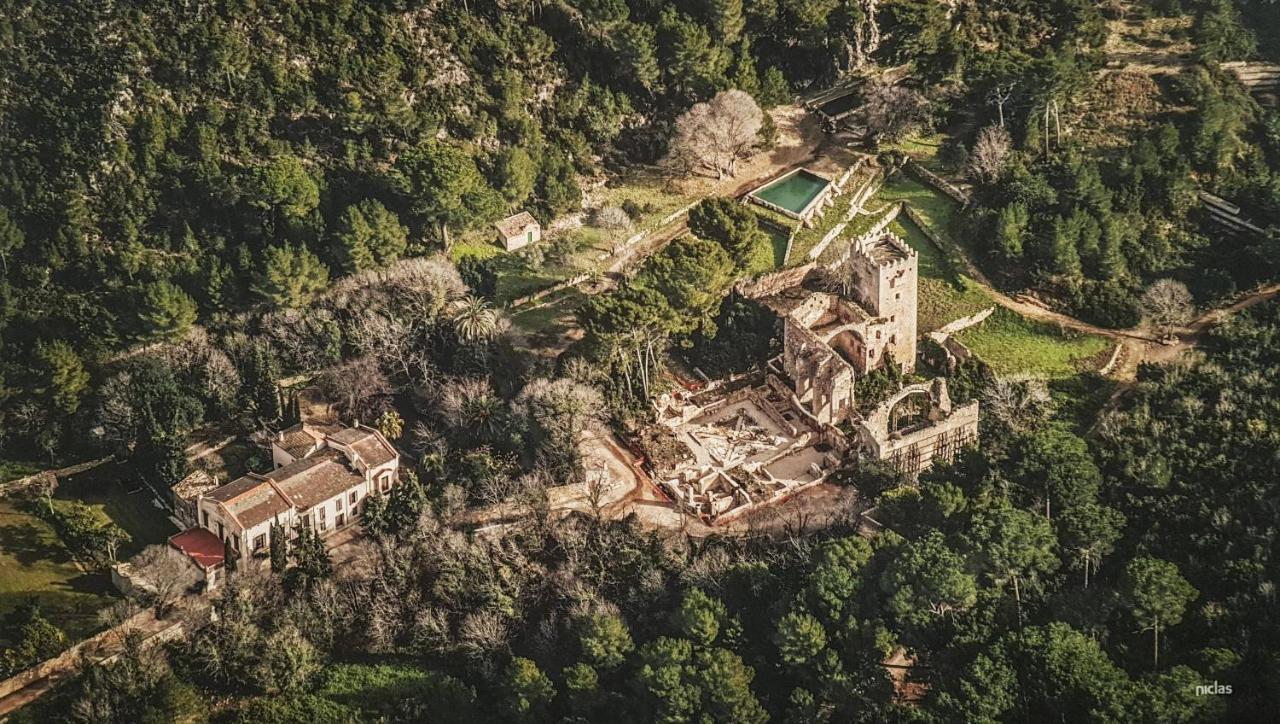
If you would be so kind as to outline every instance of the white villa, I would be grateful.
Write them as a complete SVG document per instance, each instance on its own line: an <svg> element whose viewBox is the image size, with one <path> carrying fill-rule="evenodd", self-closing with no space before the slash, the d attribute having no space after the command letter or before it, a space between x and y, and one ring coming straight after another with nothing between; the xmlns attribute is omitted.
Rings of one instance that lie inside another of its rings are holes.
<svg viewBox="0 0 1280 724"><path fill-rule="evenodd" d="M225 547L242 557L266 556L270 549L272 524L281 524L291 537L298 526L310 527L323 537L350 525L359 519L365 498L371 495L387 493L397 481L399 454L380 432L367 426L321 428L300 424L279 432L271 442L274 470L265 474L251 473L220 487L197 494L192 502L197 525L170 539L171 544L188 555L203 571L211 586L214 570L222 566Z"/></svg>

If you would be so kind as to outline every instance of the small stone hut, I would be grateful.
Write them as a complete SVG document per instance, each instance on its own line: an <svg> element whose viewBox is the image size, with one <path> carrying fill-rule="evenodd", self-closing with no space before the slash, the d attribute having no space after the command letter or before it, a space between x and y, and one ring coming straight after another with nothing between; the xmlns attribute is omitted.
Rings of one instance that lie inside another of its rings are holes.
<svg viewBox="0 0 1280 724"><path fill-rule="evenodd" d="M513 251L538 241L541 237L541 228L539 223L528 211L523 211L494 223L498 233L498 242L506 251Z"/></svg>

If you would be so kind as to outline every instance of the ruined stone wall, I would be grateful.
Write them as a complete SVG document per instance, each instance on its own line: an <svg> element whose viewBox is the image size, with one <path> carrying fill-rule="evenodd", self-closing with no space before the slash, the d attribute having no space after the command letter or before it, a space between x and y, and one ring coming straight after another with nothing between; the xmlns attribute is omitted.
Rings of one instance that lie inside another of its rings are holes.
<svg viewBox="0 0 1280 724"><path fill-rule="evenodd" d="M872 334L867 343L874 351L872 358L874 364L858 371L864 373L880 365L884 359L886 350L892 352L894 358L907 372L914 369L916 354L918 279L918 256L894 235L878 237L866 236L855 242L849 265L856 283L855 295L859 303L871 314L878 318L879 338ZM880 262L862 247L870 248L876 238L884 238L887 242L904 249L905 258L888 262Z"/></svg>
<svg viewBox="0 0 1280 724"><path fill-rule="evenodd" d="M854 368L837 354L812 331L788 315L784 322L784 338L783 369L793 382L795 395L802 405L822 424L837 424L847 418L854 411Z"/></svg>
<svg viewBox="0 0 1280 724"><path fill-rule="evenodd" d="M936 378L931 382L909 385L873 411L858 426L858 434L865 454L876 459L889 461L900 471L911 474L925 470L936 458L951 459L966 446L977 442L979 403L975 401L959 407L952 406L944 378ZM927 413L928 422L919 427L897 432L891 430L894 412L907 398L921 394L928 394L930 408Z"/></svg>
<svg viewBox="0 0 1280 724"><path fill-rule="evenodd" d="M754 279L741 281L735 287L735 291L742 296L753 299L757 299L770 296L801 284L805 278L815 267L814 262L800 266L762 275Z"/></svg>
<svg viewBox="0 0 1280 724"><path fill-rule="evenodd" d="M936 460L951 460L965 447L976 443L978 439L978 425L979 403L975 401L954 409L950 416L929 426L898 437L891 436L888 440L877 442L877 458L888 461L903 473L913 474L925 470Z"/></svg>

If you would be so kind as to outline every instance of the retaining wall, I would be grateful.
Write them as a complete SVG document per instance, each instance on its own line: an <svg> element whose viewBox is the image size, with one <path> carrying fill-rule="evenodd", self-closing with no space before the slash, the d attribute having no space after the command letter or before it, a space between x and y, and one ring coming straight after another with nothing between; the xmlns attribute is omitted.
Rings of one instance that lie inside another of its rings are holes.
<svg viewBox="0 0 1280 724"><path fill-rule="evenodd" d="M934 188L958 203L966 206L970 200L969 195L950 182L925 168L909 158L904 167L920 181Z"/></svg>
<svg viewBox="0 0 1280 724"><path fill-rule="evenodd" d="M105 456L100 458L57 469L50 469L8 482L0 485L0 497L28 490L49 480L56 487L58 478L66 477L77 474L96 467L111 460L113 456Z"/></svg>

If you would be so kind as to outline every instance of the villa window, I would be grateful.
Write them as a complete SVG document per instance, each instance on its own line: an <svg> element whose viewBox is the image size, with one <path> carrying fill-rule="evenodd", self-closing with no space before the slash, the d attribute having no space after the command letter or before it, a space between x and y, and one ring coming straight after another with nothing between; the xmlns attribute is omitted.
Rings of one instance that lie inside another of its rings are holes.
<svg viewBox="0 0 1280 724"><path fill-rule="evenodd" d="M317 509L317 526L320 531L327 530L326 511L326 507L322 506Z"/></svg>
<svg viewBox="0 0 1280 724"><path fill-rule="evenodd" d="M259 534L254 538L253 543L253 551L260 551L264 549L266 545L266 534Z"/></svg>
<svg viewBox="0 0 1280 724"><path fill-rule="evenodd" d="M358 491L352 491L349 495L349 505L355 506L358 500Z"/></svg>
<svg viewBox="0 0 1280 724"><path fill-rule="evenodd" d="M209 515L207 511L203 511L201 512L203 523L203 527L207 529L209 528Z"/></svg>
<svg viewBox="0 0 1280 724"><path fill-rule="evenodd" d="M337 498L334 502L335 515L342 511L343 501L341 498Z"/></svg>

